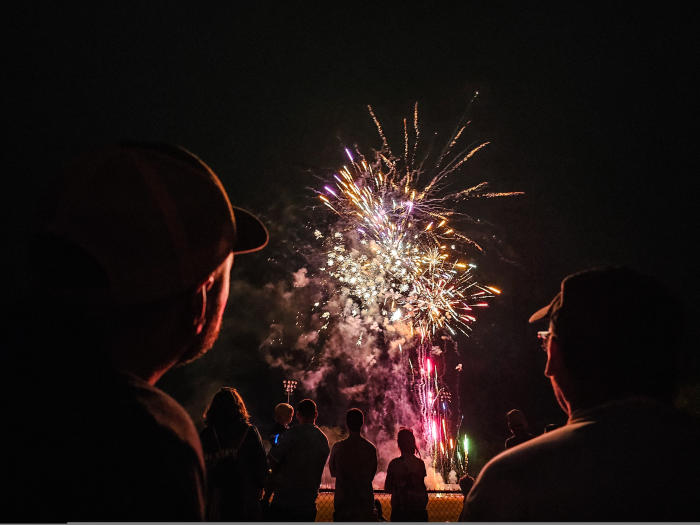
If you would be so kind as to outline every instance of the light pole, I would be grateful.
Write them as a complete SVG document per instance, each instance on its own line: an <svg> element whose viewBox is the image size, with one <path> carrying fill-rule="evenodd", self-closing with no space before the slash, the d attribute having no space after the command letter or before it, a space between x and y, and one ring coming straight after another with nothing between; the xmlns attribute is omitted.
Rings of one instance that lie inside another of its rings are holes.
<svg viewBox="0 0 700 525"><path fill-rule="evenodd" d="M287 396L287 403L289 404L291 395L294 391L297 385L298 381L296 380L290 380L285 379L283 382L284 391L286 392Z"/></svg>
<svg viewBox="0 0 700 525"><path fill-rule="evenodd" d="M451 403L452 399L452 395L448 390L444 389L440 392L439 397L439 399L441 407L442 407L443 411L447 411L447 407L452 404Z"/></svg>

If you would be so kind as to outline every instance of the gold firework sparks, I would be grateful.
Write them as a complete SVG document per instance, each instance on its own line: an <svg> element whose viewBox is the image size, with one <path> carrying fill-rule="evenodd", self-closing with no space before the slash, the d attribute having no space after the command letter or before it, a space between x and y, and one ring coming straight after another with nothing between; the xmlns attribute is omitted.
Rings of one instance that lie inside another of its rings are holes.
<svg viewBox="0 0 700 525"><path fill-rule="evenodd" d="M419 135L417 104L414 109L415 141L411 148L408 128L404 119L404 145L402 157L394 157L381 125L372 108L368 107L382 141L382 147L370 161L363 154L345 149L348 162L332 176L332 180L318 194L321 201L339 217L332 231L327 236L317 231L317 238L323 238L327 263L321 268L353 297L361 308L378 304L388 323L403 322L423 340L443 331L455 336L458 331L466 335L476 320L475 310L488 305L486 301L498 293L496 288L480 285L474 279L475 264L468 262L469 250L483 251L478 243L453 228L449 221L456 213L449 207L451 203L465 199L498 197L517 195L522 192L486 193L487 182L447 194L445 179L486 146L488 142L470 146L450 159L450 153L457 146L465 128L461 125L441 154L440 161L449 158L444 167L436 166L432 177L413 166ZM427 184L421 184L421 179L429 179Z"/></svg>

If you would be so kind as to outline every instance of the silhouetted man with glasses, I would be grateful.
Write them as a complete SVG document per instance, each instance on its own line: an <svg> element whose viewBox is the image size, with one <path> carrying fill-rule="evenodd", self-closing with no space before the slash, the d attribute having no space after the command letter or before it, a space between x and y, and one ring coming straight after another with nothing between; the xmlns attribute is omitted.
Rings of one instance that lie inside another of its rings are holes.
<svg viewBox="0 0 700 525"><path fill-rule="evenodd" d="M567 424L498 455L483 468L467 498L461 519L476 521L694 521L700 518L697 496L700 492L699 430L697 422L677 413L671 405L677 380L677 365L682 329L681 306L658 281L625 268L601 268L573 274L563 280L560 291L549 304L532 315L530 322L549 320L549 330L539 334L547 354L545 374L550 380L556 399L568 417Z"/></svg>

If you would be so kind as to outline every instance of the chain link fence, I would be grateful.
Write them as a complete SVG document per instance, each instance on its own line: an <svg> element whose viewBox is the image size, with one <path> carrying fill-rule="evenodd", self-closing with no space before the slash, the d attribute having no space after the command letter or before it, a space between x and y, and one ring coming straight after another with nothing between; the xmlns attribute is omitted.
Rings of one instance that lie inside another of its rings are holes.
<svg viewBox="0 0 700 525"><path fill-rule="evenodd" d="M438 522L451 522L458 521L459 515L462 509L464 496L460 491L446 491L428 490L429 501L427 507L429 521ZM320 489L316 503L317 507L316 522L328 522L333 521L334 501L334 489ZM391 511L390 495L382 490L374 490L374 498L380 501L382 509L383 520L390 521Z"/></svg>

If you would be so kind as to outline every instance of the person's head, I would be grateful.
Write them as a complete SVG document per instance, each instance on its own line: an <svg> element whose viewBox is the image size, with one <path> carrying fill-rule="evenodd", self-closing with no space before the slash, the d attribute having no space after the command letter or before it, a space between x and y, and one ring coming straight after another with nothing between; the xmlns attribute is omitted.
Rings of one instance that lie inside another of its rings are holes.
<svg viewBox="0 0 700 525"><path fill-rule="evenodd" d="M468 494L472 487L475 481L473 477L467 474L463 475L458 481L461 490L464 496L468 495Z"/></svg>
<svg viewBox="0 0 700 525"><path fill-rule="evenodd" d="M364 423L364 414L360 409L352 408L347 411L346 416L346 423L349 431L359 433Z"/></svg>
<svg viewBox="0 0 700 525"><path fill-rule="evenodd" d="M415 437L411 429L405 428L401 428L397 435L397 443L402 456L413 456L418 452Z"/></svg>
<svg viewBox="0 0 700 525"><path fill-rule="evenodd" d="M293 418L294 414L294 408L290 405L286 403L280 403L275 406L274 411L274 420L281 425L286 426L290 424Z"/></svg>
<svg viewBox="0 0 700 525"><path fill-rule="evenodd" d="M248 423L250 418L244 402L238 391L234 388L228 387L221 387L219 391L214 395L204 414L204 419L207 425L220 428L235 426L240 426Z"/></svg>
<svg viewBox="0 0 700 525"><path fill-rule="evenodd" d="M296 408L296 414L298 421L302 424L314 424L318 414L317 409L316 403L312 400L307 398L300 401Z"/></svg>
<svg viewBox="0 0 700 525"><path fill-rule="evenodd" d="M547 358L545 373L550 379L557 399L564 410L570 414L574 410L612 399L633 395L646 395L665 401L671 401L676 384L683 326L683 314L681 304L655 279L624 267L608 267L589 270L570 275L563 280L560 291L549 304L533 314L529 321L549 320L549 330L538 334L543 340Z"/></svg>
<svg viewBox="0 0 700 525"><path fill-rule="evenodd" d="M54 198L46 210L39 233L30 244L29 253L36 253L35 286L43 291L43 296L62 310L73 325L94 327L90 339L103 339L105 356L118 367L154 383L170 367L193 360L207 351L216 340L229 290L229 275L235 254L257 251L267 243L267 233L261 222L244 210L232 207L220 180L204 162L183 148L165 145L128 143L81 155L67 165L57 183ZM90 340L84 346L94 348L101 342Z"/></svg>
<svg viewBox="0 0 700 525"><path fill-rule="evenodd" d="M506 415L507 423L510 430L514 433L522 432L526 431L528 426L527 421L523 412L517 409L511 409Z"/></svg>

